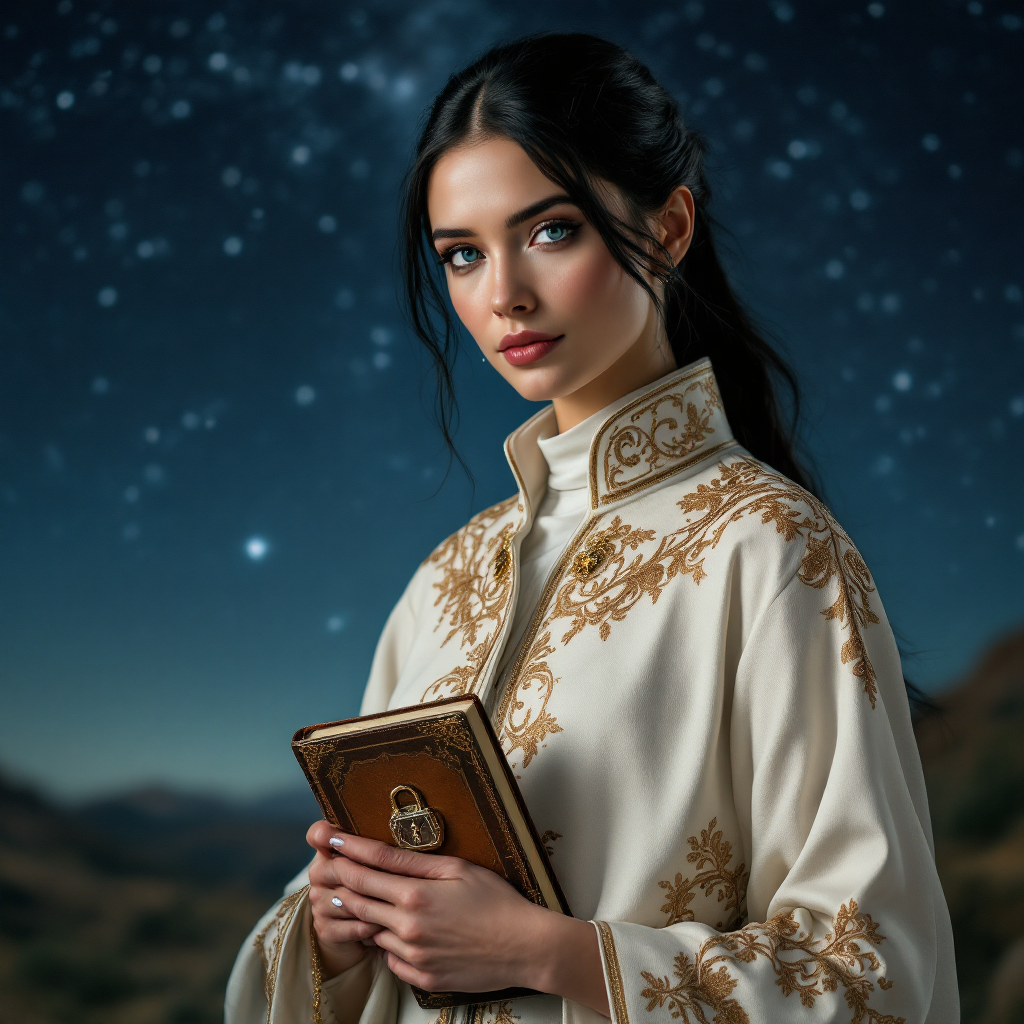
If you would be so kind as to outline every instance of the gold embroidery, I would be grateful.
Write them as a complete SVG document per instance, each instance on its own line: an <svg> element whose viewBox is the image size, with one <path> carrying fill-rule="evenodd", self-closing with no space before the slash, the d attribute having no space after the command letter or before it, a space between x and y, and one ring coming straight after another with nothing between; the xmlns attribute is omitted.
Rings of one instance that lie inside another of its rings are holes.
<svg viewBox="0 0 1024 1024"><path fill-rule="evenodd" d="M828 535L820 538L809 535L799 575L802 582L817 589L826 588L835 578L837 582L837 598L822 614L829 620L838 620L842 628L848 628L851 634L841 647L842 664L853 663L852 674L864 681L864 689L874 709L877 696L877 679L863 640L861 627L880 622L869 603L869 595L875 591L869 570L848 536L838 525L824 506L819 507Z"/></svg>
<svg viewBox="0 0 1024 1024"><path fill-rule="evenodd" d="M521 1019L520 1015L512 1013L512 1006L511 1001L506 1000L498 1003L487 1004L485 1012L492 1012L494 1015L487 1024L513 1024Z"/></svg>
<svg viewBox="0 0 1024 1024"><path fill-rule="evenodd" d="M645 595L655 604L668 583L677 576L688 576L698 585L707 575L703 565L706 553L717 547L729 525L749 515L759 515L763 525L772 524L787 542L804 537L805 549L798 575L802 582L819 590L835 584L838 596L822 614L850 632L839 653L844 664L850 664L874 709L877 698L877 678L864 643L862 628L879 621L869 602L875 589L869 571L850 539L823 504L794 483L773 472L750 457L719 464L719 476L676 502L688 518L682 527L661 537L654 551L645 556L638 548L657 537L654 530L635 529L616 515L605 529L596 531L603 518L590 519L568 546L549 578L508 679L495 721L507 756L522 748L525 768L547 734L561 730L547 708L556 679L545 659L552 653L550 627L559 617L571 620L560 641L564 645L589 625L597 626L602 641L609 637L613 622L622 621ZM567 566L593 549L605 555L596 569L581 578L574 573L563 581ZM536 684L542 703L534 720L528 711L518 723L512 718L526 709L519 692Z"/></svg>
<svg viewBox="0 0 1024 1024"><path fill-rule="evenodd" d="M538 637L552 595L573 556L577 544L583 542L600 520L584 521L560 556L549 576L521 643L511 670L508 675L494 720L503 749L513 768L512 755L520 747L529 752L523 766L535 755L540 743L548 732L562 731L555 718L546 711L556 681L543 657L554 652L549 646L550 632ZM524 703L518 700L518 693L529 680L523 678L527 671L544 683L540 690L542 703L536 719L530 724L529 714L517 724L512 719L512 714L522 711ZM547 727L543 735L538 735L538 730Z"/></svg>
<svg viewBox="0 0 1024 1024"><path fill-rule="evenodd" d="M564 836L552 830L546 830L541 837L541 843L549 857L552 857L555 851L553 843Z"/></svg>
<svg viewBox="0 0 1024 1024"><path fill-rule="evenodd" d="M313 1024L324 1024L321 1013L322 987L323 978L320 951L315 931L313 918L311 913L309 935L312 979L313 983L313 993L312 1012Z"/></svg>
<svg viewBox="0 0 1024 1024"><path fill-rule="evenodd" d="M267 1024L270 1024L272 1005L285 938L299 905L309 889L309 884L282 899L274 916L255 937L254 944L260 952L264 969L264 988L267 1004ZM269 936L273 929L273 937Z"/></svg>
<svg viewBox="0 0 1024 1024"><path fill-rule="evenodd" d="M612 1024L629 1024L629 1019L621 970L618 960L612 932L608 924L603 921L595 921L598 930L609 988L611 993Z"/></svg>
<svg viewBox="0 0 1024 1024"><path fill-rule="evenodd" d="M589 546L604 551L603 568L600 579L589 580L577 576L559 590L548 622L569 615L573 621L561 640L565 645L589 623L598 625L601 638L606 639L610 632L610 621L622 621L631 607L646 593L650 593L654 602L659 596L665 572L654 557L645 564L639 554L626 566L626 557L643 543L655 539L655 530L635 530L622 522L620 516L615 516L608 527L597 534Z"/></svg>
<svg viewBox="0 0 1024 1024"><path fill-rule="evenodd" d="M734 962L752 963L761 955L770 963L784 997L796 992L803 1008L813 1008L816 997L842 989L845 1000L852 1013L851 1023L905 1024L905 1018L886 1015L867 1005L875 986L868 973L882 971L880 960L871 947L885 941L869 914L860 914L855 899L841 906L824 938L816 941L812 934L803 934L793 912L777 915L766 922L707 939L700 947L693 961L682 951L674 959L675 985L669 978L640 971L648 986L640 993L648 1002L648 1011L668 1006L673 1018L704 1023L708 1020L704 1007L715 1012L714 1021L723 1024L750 1024L746 1010L731 995L738 983L728 968ZM893 984L882 976L877 979L881 988L890 989Z"/></svg>
<svg viewBox="0 0 1024 1024"><path fill-rule="evenodd" d="M768 470L753 459L741 458L734 462L719 465L720 477L685 497L678 503L685 513L702 511L706 514L686 529L700 533L694 557L698 556L708 547L716 546L728 524L747 514L760 513L762 524L774 523L777 532L790 541L799 536L805 537L805 551L798 575L801 581L816 589L823 589L836 580L837 598L822 614L829 620L836 620L851 634L841 647L842 664L852 663L853 675L862 680L872 708L877 704L877 678L863 641L862 628L880 621L870 606L869 595L875 591L869 570L850 538L835 520L824 504L787 479ZM790 503L809 508L811 516L802 513Z"/></svg>
<svg viewBox="0 0 1024 1024"><path fill-rule="evenodd" d="M514 574L507 571L510 563L507 546L516 527L510 523L505 525L498 534L488 538L487 534L517 503L517 497L513 497L474 516L467 525L447 539L427 560L441 569L441 580L433 585L439 591L434 607L441 606L441 614L435 630L446 624L449 628L441 648L458 635L460 647L468 649L465 662L433 682L422 695L421 702L471 692L497 641L507 612ZM499 555L503 550L506 558L499 563Z"/></svg>
<svg viewBox="0 0 1024 1024"><path fill-rule="evenodd" d="M598 573L585 580L570 578L559 588L545 628L558 618L569 618L571 623L561 639L564 645L588 625L597 625L602 639L609 637L612 622L623 621L630 610L646 595L655 604L669 580L687 574L698 585L705 577L704 556L719 544L728 526L745 516L759 514L762 524L771 524L788 541L805 537L805 551L798 574L801 581L817 590L836 585L837 597L822 614L850 632L841 649L841 659L862 682L872 708L877 702L877 679L863 640L862 628L880 620L870 606L869 595L875 591L868 569L850 539L833 518L826 506L789 480L769 470L751 458L742 457L730 463L719 463L719 476L683 497L677 504L688 515L699 513L680 529L664 535L650 555L634 554L641 544L653 539L654 531L633 529L618 516L592 542L606 544L610 552Z"/></svg>
<svg viewBox="0 0 1024 1024"><path fill-rule="evenodd" d="M515 685L509 687L502 715L502 744L511 765L512 754L520 748L523 752L522 768L527 767L549 734L561 732L562 728L547 710L547 706L558 679L554 677L545 659L556 650L550 644L550 633L543 633L531 647L530 660L515 677ZM520 694L536 688L539 702L535 718L533 710L527 710L524 700L519 699Z"/></svg>
<svg viewBox="0 0 1024 1024"><path fill-rule="evenodd" d="M738 927L742 920L748 874L744 863L731 871L727 869L733 855L730 842L723 840L723 830L715 831L717 817L710 820L707 830L701 830L700 837L690 836L687 841L691 848L686 860L695 866L698 872L693 879L683 878L681 873L677 873L674 881L659 881L659 887L667 890L666 901L661 910L669 916L665 927L684 921L694 921L694 912L687 906L695 898L695 889L699 888L709 896L717 890L718 903L725 902L725 911L731 911L728 921L719 920L714 926L719 929Z"/></svg>
<svg viewBox="0 0 1024 1024"><path fill-rule="evenodd" d="M703 445L709 435L717 433L712 421L714 411L722 408L710 364L702 364L688 374L673 379L660 388L646 394L624 409L603 428L592 447L591 468L592 508L598 505L596 459L599 450L603 451L603 484L600 504L606 504L653 483L733 442L730 436L710 449ZM718 426L728 436L727 425L723 420Z"/></svg>

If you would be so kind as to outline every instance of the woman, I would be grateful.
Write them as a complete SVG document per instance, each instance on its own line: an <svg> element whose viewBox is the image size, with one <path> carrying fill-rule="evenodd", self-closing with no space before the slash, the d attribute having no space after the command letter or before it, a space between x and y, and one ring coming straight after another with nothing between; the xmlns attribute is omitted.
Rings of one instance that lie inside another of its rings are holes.
<svg viewBox="0 0 1024 1024"><path fill-rule="evenodd" d="M869 572L847 536L812 492L782 422L774 387L792 378L739 306L714 251L702 138L684 125L674 102L630 53L593 36L548 34L496 48L449 81L433 105L407 184L405 273L413 325L438 363L444 435L450 440L454 333L431 261L443 263L451 305L491 365L526 399L550 402L505 443L518 494L476 516L422 563L383 629L361 712L365 713L472 692L484 700L575 915L570 919L530 904L496 875L461 860L397 850L317 823L308 833L316 858L243 947L228 987L228 1024L319 1020L369 1024L434 1022L438 1013L419 1009L408 989L487 991L522 985L542 994L442 1012L444 1022L682 1021L956 1021L959 1017L950 925L934 865L926 795L896 648Z"/></svg>

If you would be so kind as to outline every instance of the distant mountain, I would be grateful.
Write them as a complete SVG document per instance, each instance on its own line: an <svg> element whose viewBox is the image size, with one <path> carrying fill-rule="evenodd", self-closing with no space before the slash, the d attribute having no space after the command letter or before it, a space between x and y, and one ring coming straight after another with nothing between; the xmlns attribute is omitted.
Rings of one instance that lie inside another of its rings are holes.
<svg viewBox="0 0 1024 1024"><path fill-rule="evenodd" d="M222 1018L223 986L240 943L271 899L259 889L274 859L265 857L263 834L252 819L252 829L234 837L235 869L225 864L222 873L236 876L230 881L198 881L185 865L169 870L172 857L164 835L147 846L140 842L126 844L24 788L0 779L0 1024L102 1024L115 1020L124 1024L217 1024ZM191 845L179 836L179 847L195 860L204 843ZM284 875L283 841L271 829L271 847L282 847L278 876ZM205 866L197 874L204 878L217 873ZM292 826L292 839L301 838L300 826Z"/></svg>
<svg viewBox="0 0 1024 1024"><path fill-rule="evenodd" d="M916 728L936 835L937 861L953 922L964 1021L1024 1022L1024 979L1014 965L1024 961L1024 632L1022 628L991 648L964 681L941 697L939 714L921 721Z"/></svg>
<svg viewBox="0 0 1024 1024"><path fill-rule="evenodd" d="M304 838L307 827L323 816L308 789L282 792L247 801L233 801L222 797L181 793L162 787L149 787L82 805L72 812L72 817L128 854L143 858L164 873L205 883L234 882L274 900L283 886L312 857Z"/></svg>
<svg viewBox="0 0 1024 1024"><path fill-rule="evenodd" d="M227 817L310 824L322 815L308 787L283 790L248 799L240 798L232 799L222 795L185 792L158 785L152 785L80 804L77 811L87 816L126 813L150 820L199 822Z"/></svg>

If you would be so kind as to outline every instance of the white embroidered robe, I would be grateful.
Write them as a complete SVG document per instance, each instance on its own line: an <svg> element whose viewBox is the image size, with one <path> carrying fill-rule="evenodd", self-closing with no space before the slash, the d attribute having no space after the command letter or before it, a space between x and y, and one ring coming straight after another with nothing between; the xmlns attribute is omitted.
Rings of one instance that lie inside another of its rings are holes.
<svg viewBox="0 0 1024 1024"><path fill-rule="evenodd" d="M593 436L589 469L590 510L555 565L499 693L496 679L517 601L519 547L544 492L546 468L535 438L550 430L550 406L526 422L505 443L519 494L477 515L422 563L385 625L363 701L363 714L473 691L484 699L574 914L597 928L613 1024L657 1022L957 1022L959 1010L949 917L934 865L927 800L896 648L869 571L849 538L821 503L747 453L732 437L710 365L703 359L656 382L610 416ZM308 905L299 876L295 892L267 914L239 955L228 990L227 1024L295 1024L312 1020ZM321 1015L353 1024L433 1024L439 1013L419 1009L407 988L375 959L324 985ZM442 1013L441 1024L552 1024L601 1020L594 1012L552 995Z"/></svg>

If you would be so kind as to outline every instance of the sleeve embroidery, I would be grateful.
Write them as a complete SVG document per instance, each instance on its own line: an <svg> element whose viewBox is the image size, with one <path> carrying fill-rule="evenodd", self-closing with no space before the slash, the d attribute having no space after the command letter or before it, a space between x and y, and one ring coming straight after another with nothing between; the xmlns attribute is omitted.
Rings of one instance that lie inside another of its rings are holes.
<svg viewBox="0 0 1024 1024"><path fill-rule="evenodd" d="M725 909L730 915L728 921L719 920L715 926L719 930L739 927L744 916L746 890L749 873L744 863L729 871L728 866L733 858L731 842L723 840L723 830L716 830L717 818L711 819L707 829L701 831L700 838L691 835L687 841L691 848L686 860L695 866L698 873L692 878L683 878L682 873L676 873L674 881L661 880L658 886L667 891L661 911L668 916L666 926L695 919L693 911L687 906L695 897L697 887L709 896L717 889L719 903L725 901Z"/></svg>
<svg viewBox="0 0 1024 1024"><path fill-rule="evenodd" d="M629 1024L629 1019L621 970L618 959L612 932L608 924L602 921L596 921L601 944L611 998L612 1024Z"/></svg>
<svg viewBox="0 0 1024 1024"><path fill-rule="evenodd" d="M735 962L753 963L760 955L771 963L784 998L795 992L804 1008L813 1008L816 997L841 989L852 1013L851 1024L905 1024L905 1018L882 1014L867 1004L875 986L868 972L881 972L882 965L871 947L885 941L869 914L860 914L856 901L852 899L835 914L831 928L821 940L803 932L792 912L777 915L764 924L753 924L735 932L711 937L702 944L693 960L682 951L674 959L675 984L669 977L640 971L648 986L640 994L648 1002L647 1011L668 1006L673 1017L687 1024L707 1021L706 1009L714 1012L717 1024L749 1024L751 1017L732 994L738 984L728 967ZM890 989L893 984L882 975L876 979L882 989Z"/></svg>
<svg viewBox="0 0 1024 1024"><path fill-rule="evenodd" d="M280 963L285 937L302 900L310 889L307 885L282 899L274 916L261 930L254 939L254 943L260 953L264 968L264 990L267 1002L267 1024L269 1023Z"/></svg>

